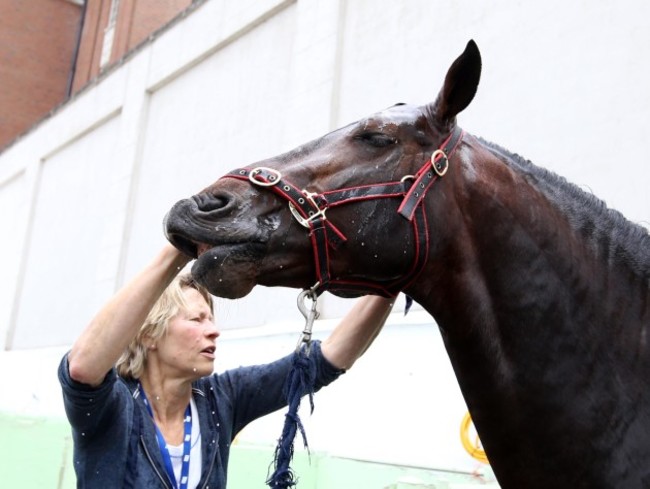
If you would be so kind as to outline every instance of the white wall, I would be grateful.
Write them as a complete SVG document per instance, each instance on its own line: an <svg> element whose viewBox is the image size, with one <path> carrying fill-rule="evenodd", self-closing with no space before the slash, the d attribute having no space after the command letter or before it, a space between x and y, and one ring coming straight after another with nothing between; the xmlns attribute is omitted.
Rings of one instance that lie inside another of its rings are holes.
<svg viewBox="0 0 650 489"><path fill-rule="evenodd" d="M175 201L196 192L230 169L275 154L396 102L424 103L434 99L448 67L471 37L477 41L483 57L483 74L476 99L459 119L467 131L503 145L589 189L634 221L650 224L650 91L650 4L644 0L574 0L473 2L469 0L283 0L209 0L67 104L0 155L0 256L5 257L0 292L0 345L10 351L1 356L0 389L15 394L1 397L0 409L21 410L21 399L54 399L53 411L61 414L54 371L57 359L105 299L148 260L163 243L162 217ZM376 346L345 380L323 393L314 425L338 427L324 432L324 447L360 456L466 469L474 463L460 451L456 430L464 408L432 320L421 313L416 325L399 327L399 314ZM218 302L222 329L287 323L278 336L260 337L270 330L251 329L241 338L224 333L220 368L261 359L272 341L280 352L291 349L300 326L294 290L258 288L244 300ZM323 309L325 318L340 317L350 303L325 295ZM386 442L381 450L365 441L383 425ZM264 438L262 427L247 436ZM8 372L21 372L21 383ZM47 370L47 382L37 375Z"/></svg>

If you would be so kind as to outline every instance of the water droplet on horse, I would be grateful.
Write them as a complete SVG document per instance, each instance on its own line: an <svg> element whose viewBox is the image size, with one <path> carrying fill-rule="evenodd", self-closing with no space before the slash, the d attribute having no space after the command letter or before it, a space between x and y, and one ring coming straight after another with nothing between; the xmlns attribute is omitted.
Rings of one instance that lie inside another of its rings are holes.
<svg viewBox="0 0 650 489"><path fill-rule="evenodd" d="M158 396L156 396L156 400L160 400L160 397Z"/></svg>
<svg viewBox="0 0 650 489"><path fill-rule="evenodd" d="M278 268L283 269L283 265L279 265L281 266Z"/></svg>
<svg viewBox="0 0 650 489"><path fill-rule="evenodd" d="M375 254L374 257L377 258L378 256L379 255Z"/></svg>
<svg viewBox="0 0 650 489"><path fill-rule="evenodd" d="M363 242L362 241L361 246L365 246L365 242Z"/></svg>
<svg viewBox="0 0 650 489"><path fill-rule="evenodd" d="M193 368L193 372L196 372L198 370L195 368Z"/></svg>

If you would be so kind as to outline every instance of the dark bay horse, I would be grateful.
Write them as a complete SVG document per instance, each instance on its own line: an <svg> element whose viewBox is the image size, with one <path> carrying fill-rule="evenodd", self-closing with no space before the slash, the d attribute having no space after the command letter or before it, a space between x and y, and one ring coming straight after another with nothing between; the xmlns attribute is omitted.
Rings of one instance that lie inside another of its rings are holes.
<svg viewBox="0 0 650 489"><path fill-rule="evenodd" d="M455 116L469 105L477 90L482 63L476 44L472 41L450 67L435 102L421 107L398 104L282 155L234 171L196 195L175 205L166 218L167 237L180 249L197 258L192 274L215 295L233 298L245 296L256 284L302 288L350 296L368 293L390 296L404 290L436 319L464 396L498 481L505 488L650 488L650 234L586 192L498 146L461 131Z"/></svg>

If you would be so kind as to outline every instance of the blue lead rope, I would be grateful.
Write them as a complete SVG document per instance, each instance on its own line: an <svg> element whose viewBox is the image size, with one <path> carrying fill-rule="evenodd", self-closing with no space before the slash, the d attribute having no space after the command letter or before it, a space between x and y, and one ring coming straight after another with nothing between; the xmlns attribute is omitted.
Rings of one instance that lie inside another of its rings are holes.
<svg viewBox="0 0 650 489"><path fill-rule="evenodd" d="M413 303L413 299L408 295L405 295L406 303L405 302L404 316L406 316L411 308Z"/></svg>
<svg viewBox="0 0 650 489"><path fill-rule="evenodd" d="M272 489L285 489L293 487L298 483L294 472L290 467L294 452L294 442L296 434L300 430L304 446L309 451L305 430L298 413L302 396L309 394L311 413L314 409L313 395L316 376L316 365L313 356L310 356L312 327L315 319L318 317L316 288L318 283L314 287L301 292L298 297L298 308L305 318L306 323L292 359L292 367L287 378L283 392L288 408L285 418L284 426L275 451L274 460L274 472L265 483ZM312 307L308 310L304 303L307 298L312 300Z"/></svg>
<svg viewBox="0 0 650 489"><path fill-rule="evenodd" d="M303 440L304 447L308 450L308 444L304 427L298 413L301 399L304 395L309 394L310 408L312 413L314 408L313 397L316 372L316 366L312 356L308 352L308 345L305 345L295 352L292 361L292 368L284 388L284 393L288 406L283 429L275 451L274 460L274 471L267 481L267 485L273 489L284 489L294 487L297 483L297 479L293 470L290 466L294 453L294 439L299 430Z"/></svg>

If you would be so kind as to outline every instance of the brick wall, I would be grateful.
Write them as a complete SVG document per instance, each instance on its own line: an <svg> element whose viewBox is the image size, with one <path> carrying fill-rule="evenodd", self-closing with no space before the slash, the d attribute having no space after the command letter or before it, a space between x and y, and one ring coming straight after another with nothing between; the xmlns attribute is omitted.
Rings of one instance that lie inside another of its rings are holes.
<svg viewBox="0 0 650 489"><path fill-rule="evenodd" d="M4 147L17 136L24 132L65 99L72 63L81 7L67 0L42 0L38 1L12 0L3 0L0 4L0 148Z"/></svg>
<svg viewBox="0 0 650 489"><path fill-rule="evenodd" d="M119 59L124 53L138 45L152 33L167 23L191 4L193 0L122 0L123 7L118 20L119 30L116 36L115 51L115 59Z"/></svg>
<svg viewBox="0 0 650 489"><path fill-rule="evenodd" d="M102 68L101 59L112 0L86 0L85 17L74 70L73 65L81 17L83 10L79 3L69 0L42 0L38 1L4 0L0 4L0 149L6 146L18 136L26 131L67 98L70 88L73 94L100 74L101 70L118 60L190 5L193 0L120 0L108 62Z"/></svg>
<svg viewBox="0 0 650 489"><path fill-rule="evenodd" d="M90 80L99 74L99 63L104 35L104 29L107 23L111 0L87 0L83 29L78 52L77 62L73 84L73 92L78 91L82 87Z"/></svg>
<svg viewBox="0 0 650 489"><path fill-rule="evenodd" d="M113 39L110 43L110 54L106 64L102 67L102 51L104 47L112 0L94 0L87 4L84 26L73 87L73 91L77 91L98 75L102 70L119 60L127 53L143 41L151 34L166 24L181 12L191 5L192 0L119 0L116 20L113 33Z"/></svg>

